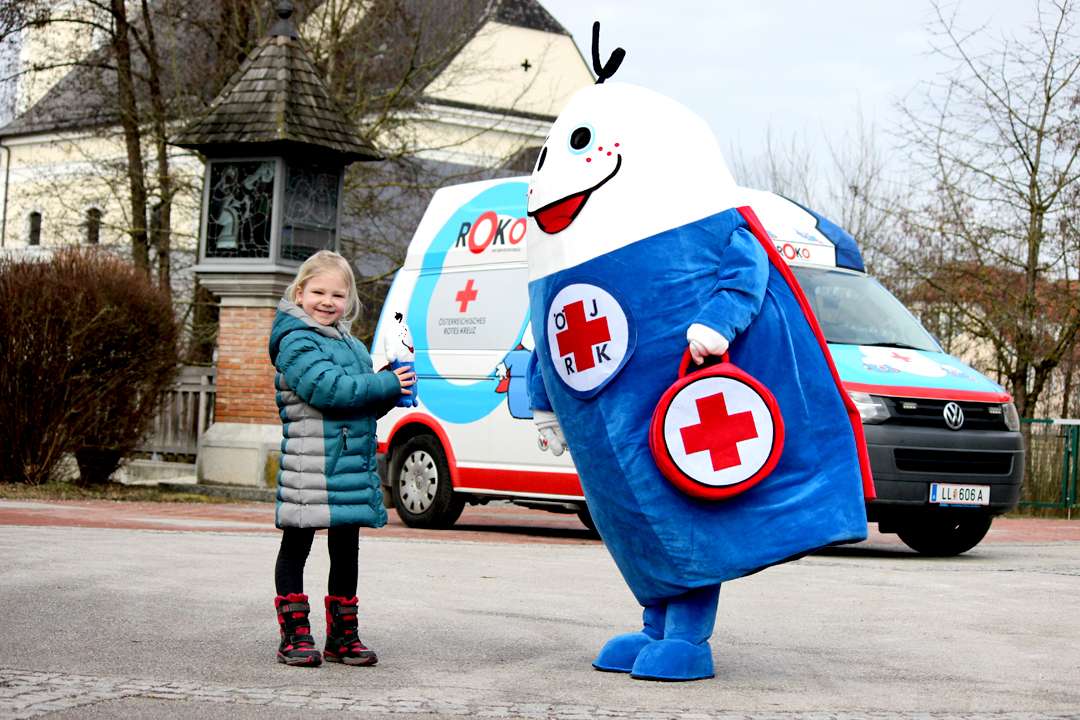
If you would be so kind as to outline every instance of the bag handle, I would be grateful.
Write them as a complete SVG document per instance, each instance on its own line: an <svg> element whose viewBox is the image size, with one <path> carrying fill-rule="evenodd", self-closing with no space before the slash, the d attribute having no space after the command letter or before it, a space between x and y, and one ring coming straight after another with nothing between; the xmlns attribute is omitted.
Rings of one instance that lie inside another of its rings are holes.
<svg viewBox="0 0 1080 720"><path fill-rule="evenodd" d="M680 364L679 379L684 378L688 373L689 368L693 362L692 356L688 347L684 353L683 357ZM720 357L720 364L729 363L729 355L726 350ZM707 364L698 369L704 369L707 367L713 366Z"/></svg>

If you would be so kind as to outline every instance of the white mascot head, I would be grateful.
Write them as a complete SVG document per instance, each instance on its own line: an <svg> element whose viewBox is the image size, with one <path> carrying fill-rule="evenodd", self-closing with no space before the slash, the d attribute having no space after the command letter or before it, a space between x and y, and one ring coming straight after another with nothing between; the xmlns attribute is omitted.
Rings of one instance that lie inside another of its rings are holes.
<svg viewBox="0 0 1080 720"><path fill-rule="evenodd" d="M397 311L394 315L396 322L384 335L384 350L387 361L391 363L395 361L404 362L413 362L415 357L411 333L407 324L403 322L403 314Z"/></svg>
<svg viewBox="0 0 1080 720"><path fill-rule="evenodd" d="M531 179L528 197L528 244L530 281L576 265L655 234L690 223L734 206L736 186L713 134L704 120L676 101L644 88L621 83L603 84L606 75L598 67L599 83L576 92L554 123L542 149Z"/></svg>

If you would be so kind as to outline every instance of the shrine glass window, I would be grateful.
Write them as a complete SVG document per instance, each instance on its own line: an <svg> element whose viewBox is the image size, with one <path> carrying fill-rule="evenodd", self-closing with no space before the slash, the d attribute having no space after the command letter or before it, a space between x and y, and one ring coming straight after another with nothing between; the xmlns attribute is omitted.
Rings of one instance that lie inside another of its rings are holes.
<svg viewBox="0 0 1080 720"><path fill-rule="evenodd" d="M322 249L336 250L336 239L340 172L336 167L333 171L311 167L289 165L287 170L284 193L284 205L280 259L302 261Z"/></svg>
<svg viewBox="0 0 1080 720"><path fill-rule="evenodd" d="M276 164L274 160L258 161L215 161L211 163L205 254L207 258L270 258L274 181Z"/></svg>

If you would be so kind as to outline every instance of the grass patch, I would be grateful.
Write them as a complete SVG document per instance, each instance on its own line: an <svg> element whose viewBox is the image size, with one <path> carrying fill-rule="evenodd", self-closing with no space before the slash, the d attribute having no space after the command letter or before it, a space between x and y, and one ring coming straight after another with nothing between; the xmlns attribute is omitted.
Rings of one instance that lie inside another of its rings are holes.
<svg viewBox="0 0 1080 720"><path fill-rule="evenodd" d="M1004 517L1013 518L1036 518L1059 519L1080 519L1080 509L1073 508L1070 515L1069 509L1057 507L1041 507L1021 506L1007 513Z"/></svg>
<svg viewBox="0 0 1080 720"><path fill-rule="evenodd" d="M0 499L17 500L98 500L141 502L233 504L241 504L251 502L238 499L161 491L155 486L128 485L117 483L106 483L83 487L65 482L50 482L32 486L23 483L7 482L0 482Z"/></svg>

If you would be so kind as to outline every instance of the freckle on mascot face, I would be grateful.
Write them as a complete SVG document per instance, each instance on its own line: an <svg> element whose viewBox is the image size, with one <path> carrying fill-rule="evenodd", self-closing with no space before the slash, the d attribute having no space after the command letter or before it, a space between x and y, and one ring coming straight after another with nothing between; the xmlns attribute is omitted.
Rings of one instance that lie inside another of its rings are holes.
<svg viewBox="0 0 1080 720"><path fill-rule="evenodd" d="M782 260L753 234L716 141L704 121L673 100L636 86L609 82L579 90L555 122L539 158L530 183L528 239L531 315L536 347L527 375L531 405L539 414L553 412L573 457L595 525L643 611L644 629L610 639L593 664L597 668L649 679L692 680L714 675L711 637L721 583L829 546L866 539L865 490L872 493L858 415L853 419L823 343L802 308ZM650 419L664 391L676 381L691 325L728 341L731 362L761 382L774 395L786 428L783 450L771 474L733 498L711 502L685 495L663 476L648 446Z"/></svg>

